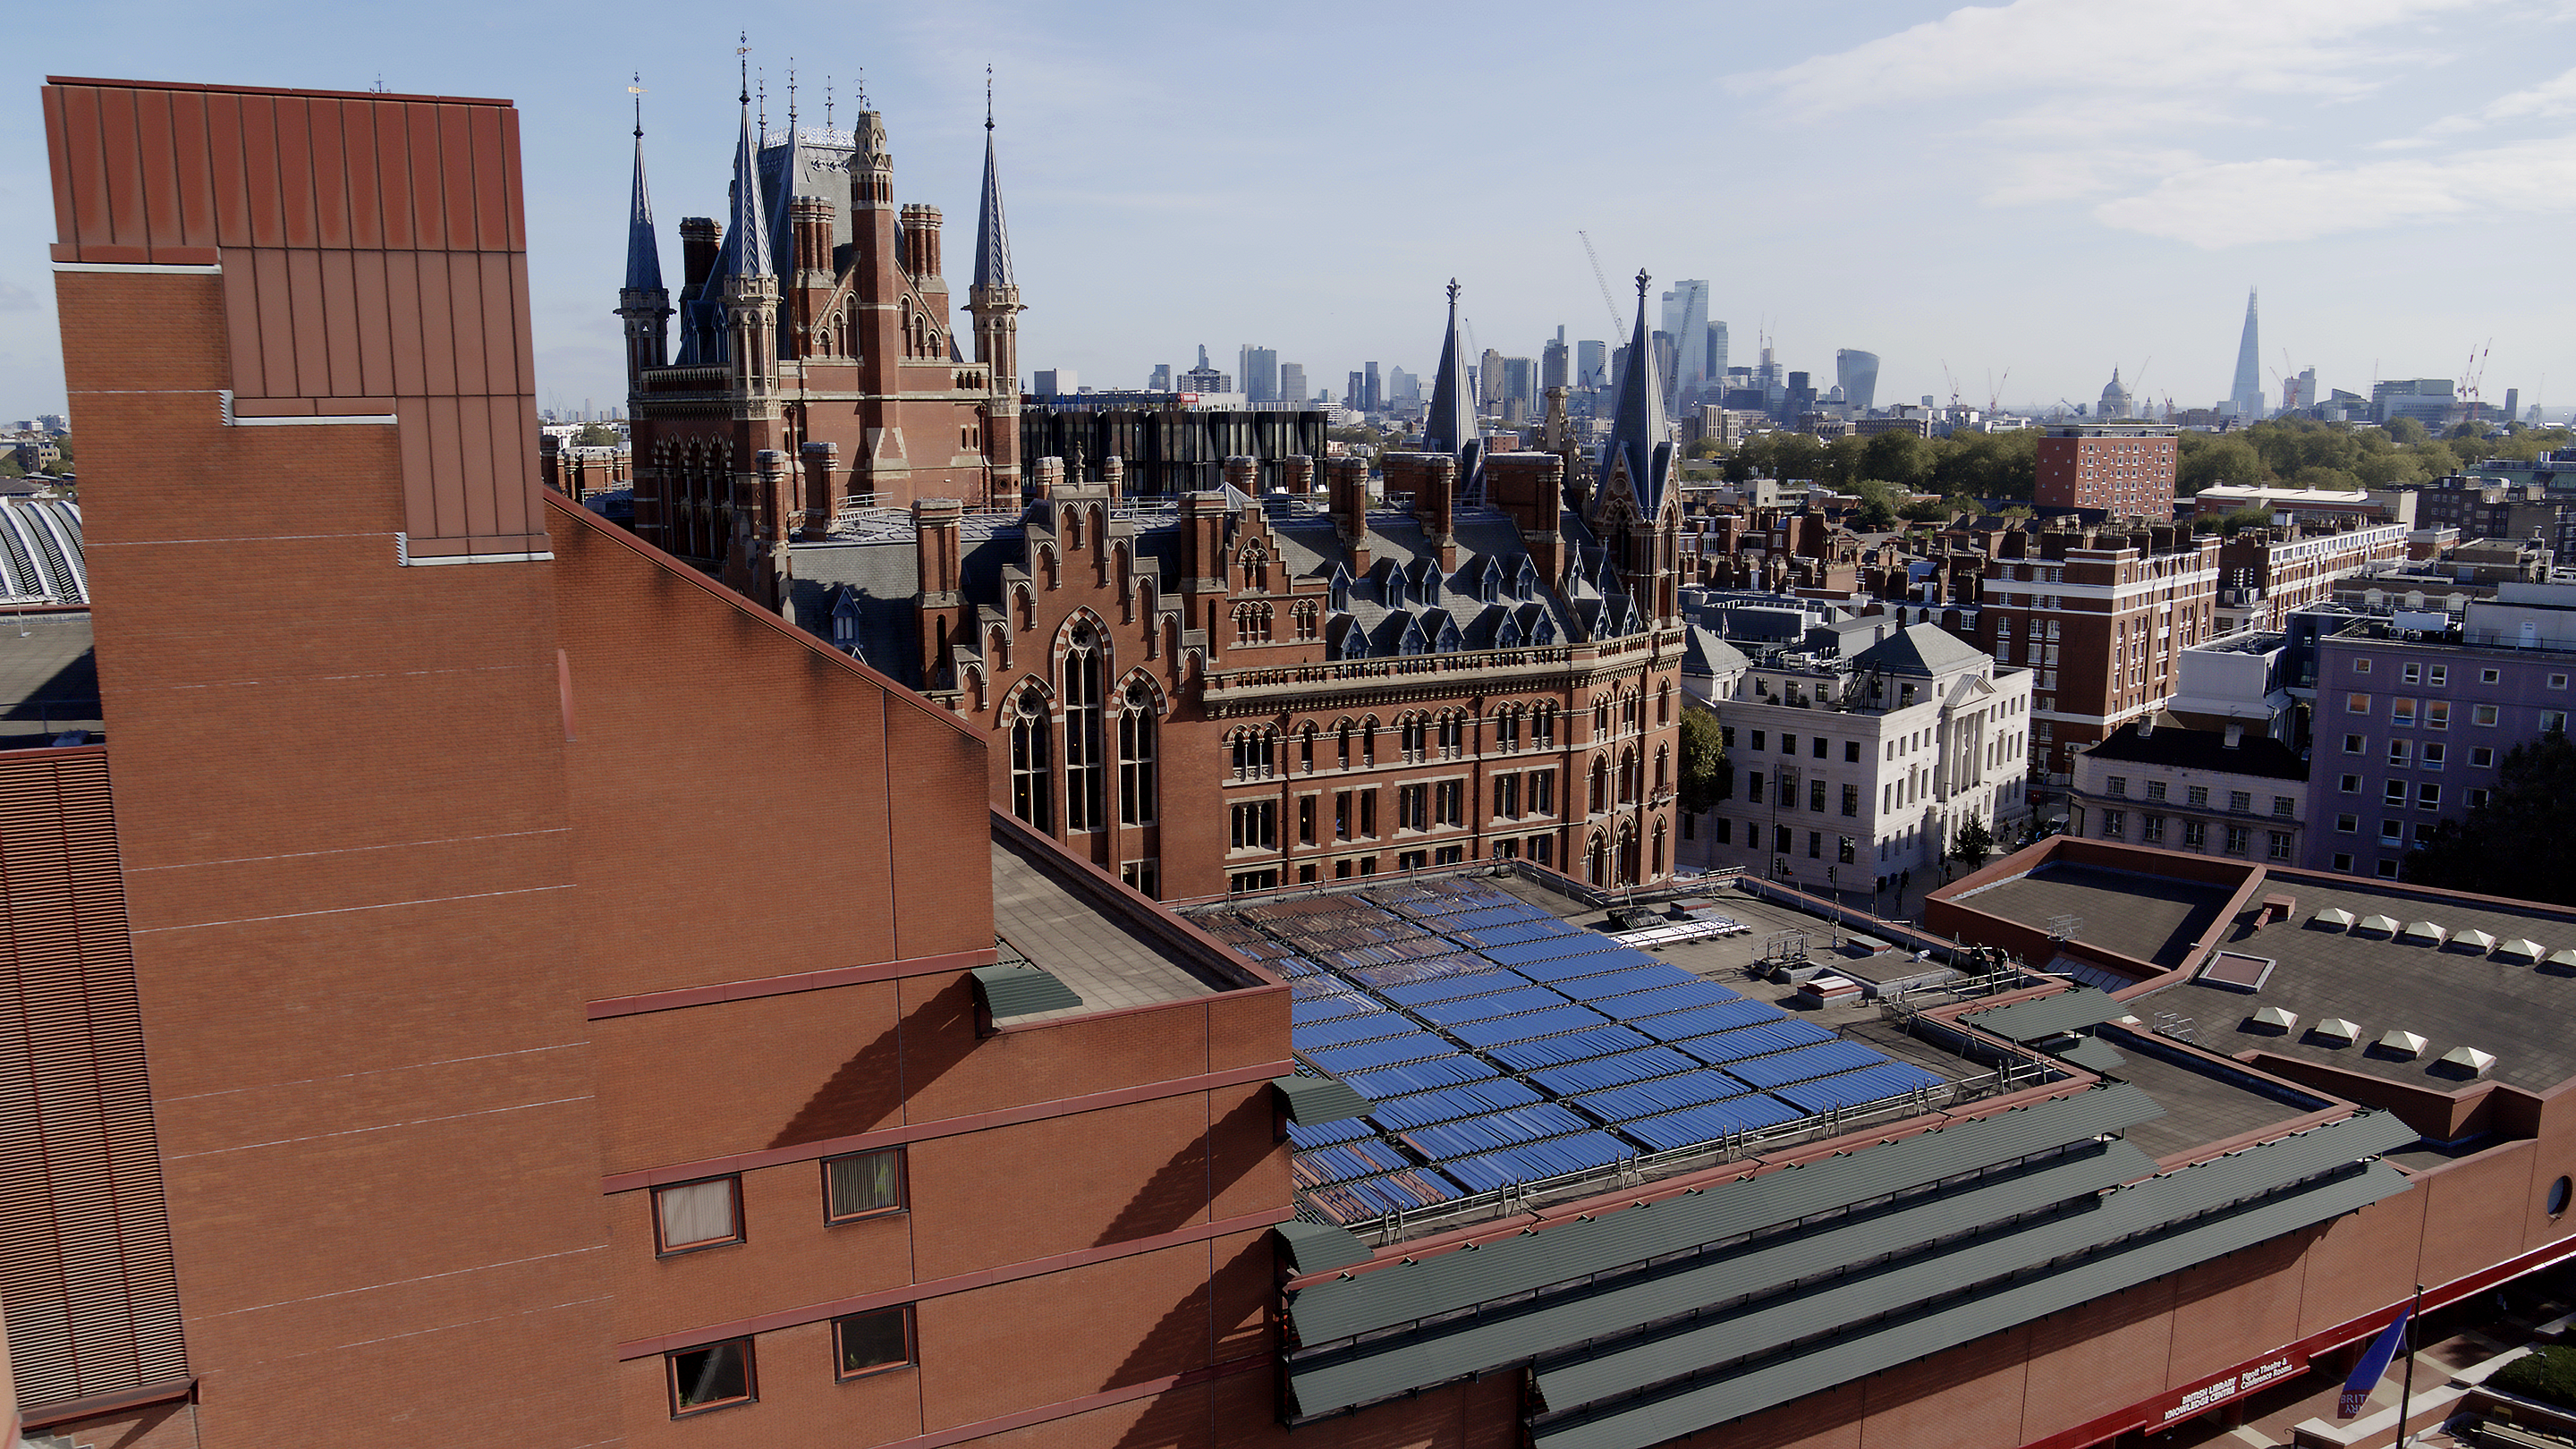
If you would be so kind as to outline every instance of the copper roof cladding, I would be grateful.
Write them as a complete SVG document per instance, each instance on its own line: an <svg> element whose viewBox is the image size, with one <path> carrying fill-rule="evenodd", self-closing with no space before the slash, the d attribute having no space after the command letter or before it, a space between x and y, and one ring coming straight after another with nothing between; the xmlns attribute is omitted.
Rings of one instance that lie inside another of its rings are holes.
<svg viewBox="0 0 2576 1449"><path fill-rule="evenodd" d="M233 416L392 420L401 449L408 555L417 558L536 553L548 547L540 508L522 187L515 111L507 101L227 88L55 77L43 91L59 235L54 262L74 266L219 266L223 277Z"/></svg>

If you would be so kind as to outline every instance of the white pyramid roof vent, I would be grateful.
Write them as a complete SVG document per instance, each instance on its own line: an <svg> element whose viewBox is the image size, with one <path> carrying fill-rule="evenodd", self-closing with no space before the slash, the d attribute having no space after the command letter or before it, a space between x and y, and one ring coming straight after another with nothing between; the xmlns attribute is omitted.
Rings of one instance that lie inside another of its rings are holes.
<svg viewBox="0 0 2576 1449"><path fill-rule="evenodd" d="M2420 1035L2402 1030L2392 1030L2382 1035L2375 1044L2377 1048L2410 1059L2421 1054L2428 1044L2426 1039Z"/></svg>
<svg viewBox="0 0 2576 1449"><path fill-rule="evenodd" d="M2484 1075L2491 1069L2496 1059L2492 1054L2462 1045L2444 1054L2440 1060L2443 1064L2464 1070L2471 1075Z"/></svg>
<svg viewBox="0 0 2576 1449"><path fill-rule="evenodd" d="M2358 1024L2346 1019L2328 1018L2318 1021L2311 1030L2321 1038L2351 1042L2357 1039L2361 1029Z"/></svg>

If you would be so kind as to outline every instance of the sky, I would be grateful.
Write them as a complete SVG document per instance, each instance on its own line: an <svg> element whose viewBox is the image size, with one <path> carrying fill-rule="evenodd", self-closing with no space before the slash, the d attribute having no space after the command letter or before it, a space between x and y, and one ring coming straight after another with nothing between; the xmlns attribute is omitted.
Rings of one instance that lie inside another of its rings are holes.
<svg viewBox="0 0 2576 1449"><path fill-rule="evenodd" d="M1129 3L784 6L287 3L91 0L24 12L0 68L0 420L63 409L47 243L55 238L38 88L46 74L500 97L521 107L540 407L609 408L625 386L616 318L632 147L629 85L641 73L651 189L675 283L680 216L721 214L736 120L738 28L782 122L791 62L803 119L817 121L827 75L844 127L859 84L888 125L898 199L940 205L962 303L980 184L985 66L993 71L999 160L1022 296L1022 369L1071 368L1090 387L1141 387L1153 367L1263 344L1335 393L1365 360L1427 373L1436 359L1450 278L1478 346L1533 357L1552 334L1625 341L1637 274L1708 279L1738 366L1770 335L1784 364L1829 382L1837 347L1881 354L1880 403L1932 395L2029 409L2097 398L2114 367L2140 396L2207 407L2229 391L2248 288L2261 289L2265 376L2314 365L2322 386L2367 393L2373 378L2464 377L2480 354L2485 398L2576 405L2576 301L2557 283L2576 186L2576 0L2016 0L1992 6L1743 4L1178 7ZM1577 232L1599 249L1607 302Z"/></svg>

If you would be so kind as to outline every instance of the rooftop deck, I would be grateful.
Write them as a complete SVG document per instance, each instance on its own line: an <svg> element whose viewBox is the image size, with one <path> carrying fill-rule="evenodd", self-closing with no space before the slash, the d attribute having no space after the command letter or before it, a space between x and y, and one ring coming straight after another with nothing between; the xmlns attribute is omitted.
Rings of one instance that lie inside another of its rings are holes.
<svg viewBox="0 0 2576 1449"><path fill-rule="evenodd" d="M1216 963L1200 961L1162 936L1101 905L1102 883L1073 880L1073 866L1016 837L1006 836L997 825L991 851L995 925L1005 963L1017 956L1053 975L1082 998L1082 1006L1011 1016L1005 1024L1019 1026L1212 995L1254 982L1249 973L1228 977Z"/></svg>

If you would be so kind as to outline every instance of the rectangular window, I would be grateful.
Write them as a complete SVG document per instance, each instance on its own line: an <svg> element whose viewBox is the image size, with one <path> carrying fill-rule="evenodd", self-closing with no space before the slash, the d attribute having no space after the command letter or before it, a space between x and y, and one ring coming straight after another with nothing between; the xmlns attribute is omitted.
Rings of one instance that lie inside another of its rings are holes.
<svg viewBox="0 0 2576 1449"><path fill-rule="evenodd" d="M2402 822L2394 819L2382 819L2379 838L2382 845L2402 844L2403 834ZM2402 806L2403 800L2396 802Z"/></svg>
<svg viewBox="0 0 2576 1449"><path fill-rule="evenodd" d="M2198 850L2204 848L2206 839L2206 823L2196 820L2185 820L2184 825L2184 836L2183 843L2186 849Z"/></svg>
<svg viewBox="0 0 2576 1449"><path fill-rule="evenodd" d="M1464 847L1455 845L1437 848L1434 853L1434 864L1444 866L1464 863Z"/></svg>
<svg viewBox="0 0 2576 1449"><path fill-rule="evenodd" d="M2383 784L2383 803L2391 805L2402 806L2406 799L2406 786L2404 781L2391 779Z"/></svg>
<svg viewBox="0 0 2576 1449"><path fill-rule="evenodd" d="M2128 782L2126 776L2108 776L2107 783L2107 793L2114 797L2126 797Z"/></svg>
<svg viewBox="0 0 2576 1449"><path fill-rule="evenodd" d="M1378 836L1377 817L1378 790L1373 788L1360 791L1360 827L1363 837L1373 839Z"/></svg>
<svg viewBox="0 0 2576 1449"><path fill-rule="evenodd" d="M2409 764L2411 756L2411 741L2403 739L2394 739L2389 742L2387 761L2390 766L2404 767Z"/></svg>
<svg viewBox="0 0 2576 1449"><path fill-rule="evenodd" d="M2446 746L2440 742L2426 742L2422 747L2420 753L2420 762L2423 768L2430 770L2440 770L2446 759Z"/></svg>
<svg viewBox="0 0 2576 1449"><path fill-rule="evenodd" d="M2296 814L2293 797L2274 796L2272 800L2272 815L2281 818L2291 818Z"/></svg>
<svg viewBox="0 0 2576 1449"><path fill-rule="evenodd" d="M1528 777L1528 795L1529 813L1548 817L1554 815L1553 798L1553 772L1532 772Z"/></svg>
<svg viewBox="0 0 2576 1449"><path fill-rule="evenodd" d="M1316 843L1316 828L1317 800L1315 796L1307 795L1298 798L1298 814L1299 824L1298 839L1301 844L1311 845Z"/></svg>
<svg viewBox="0 0 2576 1449"><path fill-rule="evenodd" d="M2386 879L2397 879L2399 875L2399 861L2392 859L2382 859L2377 862L2376 872L2379 877Z"/></svg>
<svg viewBox="0 0 2576 1449"><path fill-rule="evenodd" d="M1750 749L1757 752L1762 751L1766 748L1766 732L1762 730L1752 730L1750 734Z"/></svg>
<svg viewBox="0 0 2576 1449"><path fill-rule="evenodd" d="M1846 783L1842 787L1842 801L1841 814L1847 817L1857 817L1860 807L1859 787L1855 784Z"/></svg>
<svg viewBox="0 0 2576 1449"><path fill-rule="evenodd" d="M1352 838L1352 792L1340 791L1335 794L1335 809L1334 838L1338 841L1346 841Z"/></svg>
<svg viewBox="0 0 2576 1449"><path fill-rule="evenodd" d="M1237 873L1229 876L1229 892L1254 892L1275 889L1278 883L1278 872L1274 869Z"/></svg>
<svg viewBox="0 0 2576 1449"><path fill-rule="evenodd" d="M1721 744L1723 748L1732 749L1736 746L1736 730L1734 726L1721 726Z"/></svg>
<svg viewBox="0 0 2576 1449"><path fill-rule="evenodd" d="M2347 713L2366 716L2371 713L2371 697L2368 693L2347 693L2346 704Z"/></svg>
<svg viewBox="0 0 2576 1449"><path fill-rule="evenodd" d="M2471 788L2466 793L2466 803L2472 810L2486 805L2490 797L2490 791L2483 788Z"/></svg>
<svg viewBox="0 0 2576 1449"><path fill-rule="evenodd" d="M1519 815L1520 776L1513 774L1502 774L1494 778L1494 803L1493 814L1498 818L1513 818Z"/></svg>
<svg viewBox="0 0 2576 1449"><path fill-rule="evenodd" d="M2426 728L2434 730L2447 730L2450 720L2451 705L2447 700L2430 700L2425 703L2424 712L2424 724Z"/></svg>
<svg viewBox="0 0 2576 1449"><path fill-rule="evenodd" d="M1464 816L1463 800L1464 782L1460 780L1439 781L1434 789L1435 823L1453 827L1463 824Z"/></svg>
<svg viewBox="0 0 2576 1449"><path fill-rule="evenodd" d="M673 1418L756 1400L756 1385L753 1373L753 1343L749 1336L677 1351L666 1354Z"/></svg>
<svg viewBox="0 0 2576 1449"><path fill-rule="evenodd" d="M2353 870L2354 857L2348 853L2337 853L2332 856L2332 868L2339 872L2349 872Z"/></svg>
<svg viewBox="0 0 2576 1449"><path fill-rule="evenodd" d="M2540 728L2543 733L2566 733L2568 712L2564 711L2545 711L2540 712Z"/></svg>
<svg viewBox="0 0 2576 1449"><path fill-rule="evenodd" d="M2366 738L2359 734L2347 734L2343 737L2345 753L2358 755L2367 753Z"/></svg>
<svg viewBox="0 0 2576 1449"><path fill-rule="evenodd" d="M2372 669L2372 662L2370 658L2364 657L2356 657L2352 662L2352 672L2356 674L2369 674Z"/></svg>
<svg viewBox="0 0 2576 1449"><path fill-rule="evenodd" d="M2188 804L2194 808L2206 808L2209 802L2209 792L2206 786L2189 786L2186 791Z"/></svg>
<svg viewBox="0 0 2576 1449"><path fill-rule="evenodd" d="M2491 768L2495 761L2495 753L2492 747L2473 747L2469 763L2475 768Z"/></svg>
<svg viewBox="0 0 2576 1449"><path fill-rule="evenodd" d="M2167 782L2161 781L2148 781L2146 785L2146 799L2152 802L2160 802L2167 799Z"/></svg>
<svg viewBox="0 0 2576 1449"><path fill-rule="evenodd" d="M653 1195L658 1253L669 1254L741 1241L739 1179L731 1175L656 1188Z"/></svg>
<svg viewBox="0 0 2576 1449"><path fill-rule="evenodd" d="M2161 843L2165 838L2165 816L2148 815L2141 818L2140 840L2144 843Z"/></svg>
<svg viewBox="0 0 2576 1449"><path fill-rule="evenodd" d="M2488 684L2495 684L2500 682L2500 669L2490 667L2481 670L2481 683Z"/></svg>
<svg viewBox="0 0 2576 1449"><path fill-rule="evenodd" d="M1714 841L1718 844L1731 844L1731 818L1721 816L1714 819Z"/></svg>
<svg viewBox="0 0 2576 1449"><path fill-rule="evenodd" d="M2565 673L2553 673L2548 675L2547 687L2554 690L2567 688L2569 676Z"/></svg>
<svg viewBox="0 0 2576 1449"><path fill-rule="evenodd" d="M1856 763L1861 760L1861 744L1858 740L1846 741L1844 756L1845 762Z"/></svg>
<svg viewBox="0 0 2576 1449"><path fill-rule="evenodd" d="M1527 857L1543 867L1552 864L1553 836L1541 834L1528 837L1525 843ZM1724 821L1720 821L1721 841L1723 836Z"/></svg>
<svg viewBox="0 0 2576 1449"><path fill-rule="evenodd" d="M1811 739L1811 753L1813 758L1821 760L1829 758L1829 750L1830 742L1826 737L1816 736Z"/></svg>
<svg viewBox="0 0 2576 1449"><path fill-rule="evenodd" d="M2422 677L2422 666L2415 662L2408 662L2401 665L2401 682L2408 685L2420 684Z"/></svg>
<svg viewBox="0 0 2576 1449"><path fill-rule="evenodd" d="M1827 808L1827 782L1821 779L1814 779L1809 782L1809 809L1816 813L1824 813Z"/></svg>
<svg viewBox="0 0 2576 1449"><path fill-rule="evenodd" d="M1808 856L1812 859L1822 859L1822 832L1810 831L1808 835Z"/></svg>
<svg viewBox="0 0 2576 1449"><path fill-rule="evenodd" d="M2125 811L2105 810L2100 815L2101 836L2114 839L2121 838L2125 831Z"/></svg>
<svg viewBox="0 0 2576 1449"><path fill-rule="evenodd" d="M2234 812L2243 813L2250 813L2252 808L2252 797L2250 792L2235 791L2230 793L2229 802L2229 809Z"/></svg>
<svg viewBox="0 0 2576 1449"><path fill-rule="evenodd" d="M1784 732L1780 737L1780 751L1785 755L1795 756L1798 748L1797 737L1794 733Z"/></svg>
<svg viewBox="0 0 2576 1449"><path fill-rule="evenodd" d="M2250 829L2240 826L2230 825L2225 827L2224 852L2229 855L2242 856L2246 854L2250 843Z"/></svg>
<svg viewBox="0 0 2576 1449"><path fill-rule="evenodd" d="M2473 706L2472 723L2479 727L2493 727L2497 725L2499 714L2498 706L2491 704L2479 704Z"/></svg>
<svg viewBox="0 0 2576 1449"><path fill-rule="evenodd" d="M1774 826L1774 849L1777 854L1787 855L1793 852L1793 832L1788 826Z"/></svg>
<svg viewBox="0 0 2576 1449"><path fill-rule="evenodd" d="M1262 801L1237 803L1231 807L1231 849L1276 849L1275 801Z"/></svg>
<svg viewBox="0 0 2576 1449"><path fill-rule="evenodd" d="M2396 698L2391 700L2391 723L2398 726L2411 727L2415 724L2417 701L2411 698Z"/></svg>
<svg viewBox="0 0 2576 1449"><path fill-rule="evenodd" d="M1428 828L1428 811L1429 789L1425 784L1410 784L1397 787L1397 814L1396 829L1421 831Z"/></svg>
<svg viewBox="0 0 2576 1449"><path fill-rule="evenodd" d="M2292 836L2288 832L2268 832L2268 842L2267 859L2273 861L2288 861L2291 857Z"/></svg>
<svg viewBox="0 0 2576 1449"><path fill-rule="evenodd" d="M1125 884L1150 898L1159 899L1158 876L1158 861L1151 859L1123 862L1121 868L1121 878Z"/></svg>
<svg viewBox="0 0 2576 1449"><path fill-rule="evenodd" d="M837 1378L848 1380L911 1365L915 1360L912 1307L906 1305L836 1318L833 1323L838 1362Z"/></svg>
<svg viewBox="0 0 2576 1449"><path fill-rule="evenodd" d="M1398 870L1409 871L1422 869L1428 865L1428 853L1422 850L1399 852L1397 859Z"/></svg>
<svg viewBox="0 0 2576 1449"><path fill-rule="evenodd" d="M892 1148L824 1159L823 1166L826 1222L838 1223L899 1210L904 1206L903 1149Z"/></svg>
<svg viewBox="0 0 2576 1449"><path fill-rule="evenodd" d="M2428 686L2438 688L2446 686L2447 676L2447 666L2438 664L2429 666L2428 670L2427 681Z"/></svg>
<svg viewBox="0 0 2576 1449"><path fill-rule="evenodd" d="M2441 786L2437 783L2423 782L2418 784L2417 795L2417 805L2420 810L2439 810L2441 802Z"/></svg>

